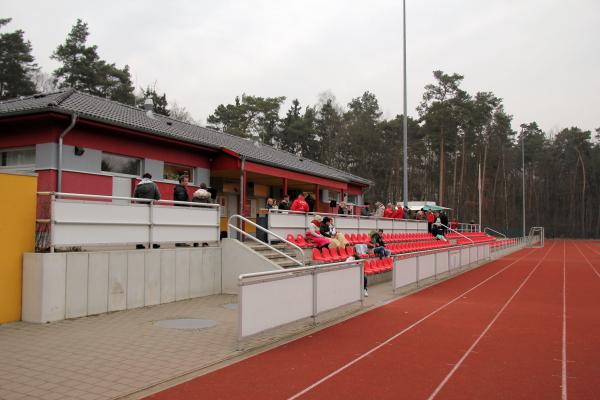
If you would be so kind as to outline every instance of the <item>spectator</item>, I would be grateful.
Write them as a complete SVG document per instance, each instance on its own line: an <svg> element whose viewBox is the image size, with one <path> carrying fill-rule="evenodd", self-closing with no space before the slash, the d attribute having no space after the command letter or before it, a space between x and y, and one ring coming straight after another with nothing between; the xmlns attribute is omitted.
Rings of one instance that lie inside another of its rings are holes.
<svg viewBox="0 0 600 400"><path fill-rule="evenodd" d="M424 210L422 209L418 211L416 215L416 219L419 220L423 220L424 212Z"/></svg>
<svg viewBox="0 0 600 400"><path fill-rule="evenodd" d="M185 202L189 201L189 196L187 191L187 187L189 183L189 179L187 175L183 175L179 177L179 183L174 187L173 198L174 201L181 201ZM179 206L183 206L180 203ZM174 204L177 205L179 204Z"/></svg>
<svg viewBox="0 0 600 400"><path fill-rule="evenodd" d="M394 211L392 203L390 203L392 202L388 203L384 211L383 217L386 218L392 218L394 213Z"/></svg>
<svg viewBox="0 0 600 400"><path fill-rule="evenodd" d="M314 210L315 200L310 193L307 193L305 196L305 202L306 202L308 206L308 211L306 212L313 212Z"/></svg>
<svg viewBox="0 0 600 400"><path fill-rule="evenodd" d="M274 199L272 198L268 198L266 202L266 209L268 210L276 208Z"/></svg>
<svg viewBox="0 0 600 400"><path fill-rule="evenodd" d="M395 219L404 219L405 217L404 209L402 205L402 202L397 202L396 209L394 212L392 217Z"/></svg>
<svg viewBox="0 0 600 400"><path fill-rule="evenodd" d="M441 211L440 214L440 220L442 225L443 234L445 235L447 232L447 228L449 225L448 218L445 212L446 211Z"/></svg>
<svg viewBox="0 0 600 400"><path fill-rule="evenodd" d="M433 213L430 210L426 212L426 219L428 223L428 232L432 233L432 225L435 221L435 217Z"/></svg>
<svg viewBox="0 0 600 400"><path fill-rule="evenodd" d="M152 176L150 173L146 173L142 176L142 180L137 184L133 197L154 200L160 200L161 196L157 186L152 180Z"/></svg>
<svg viewBox="0 0 600 400"><path fill-rule="evenodd" d="M380 202L376 202L375 204L376 210L374 214L375 217L378 218L382 218L384 215L385 210L385 206Z"/></svg>
<svg viewBox="0 0 600 400"><path fill-rule="evenodd" d="M207 186L205 183L201 183L200 188L193 193L192 201L194 202L201 203L210 203L211 201L211 193L207 190Z"/></svg>
<svg viewBox="0 0 600 400"><path fill-rule="evenodd" d="M310 208L303 195L301 193L292 204L290 210L294 211L298 211L306 213L309 212Z"/></svg>
<svg viewBox="0 0 600 400"><path fill-rule="evenodd" d="M347 208L346 204L345 202L341 202L339 205L338 210L338 214L340 215L344 215L349 214Z"/></svg>
<svg viewBox="0 0 600 400"><path fill-rule="evenodd" d="M156 184L152 180L152 175L146 172L142 177L142 179L137 185L135 189L133 197L154 200L160 200L160 193ZM143 249L146 247L142 244L137 244L135 249ZM157 249L161 246L157 244L153 244L153 248Z"/></svg>
<svg viewBox="0 0 600 400"><path fill-rule="evenodd" d="M320 233L320 229L321 223L323 219L320 215L316 215L314 219L309 223L308 230L306 234L307 238L308 238L320 249L329 245L329 239L325 237Z"/></svg>
<svg viewBox="0 0 600 400"><path fill-rule="evenodd" d="M322 229L321 231L322 234L330 239L329 248L345 248L350 244L342 233L337 231L334 223L334 219L329 217L324 217L321 225L321 229L325 224L327 227L327 235Z"/></svg>
<svg viewBox="0 0 600 400"><path fill-rule="evenodd" d="M371 244L374 246L373 253L379 256L380 259L391 256L391 251L385 249L385 243L382 238L383 230L379 229L371 232Z"/></svg>
<svg viewBox="0 0 600 400"><path fill-rule="evenodd" d="M367 217L371 215L370 214L369 208L370 204L369 202L364 202L364 206L362 207L360 207L360 215L363 216Z"/></svg>
<svg viewBox="0 0 600 400"><path fill-rule="evenodd" d="M289 210L290 208L289 195L285 194L287 195L284 195L282 200L280 201L279 205L279 209L282 210Z"/></svg>

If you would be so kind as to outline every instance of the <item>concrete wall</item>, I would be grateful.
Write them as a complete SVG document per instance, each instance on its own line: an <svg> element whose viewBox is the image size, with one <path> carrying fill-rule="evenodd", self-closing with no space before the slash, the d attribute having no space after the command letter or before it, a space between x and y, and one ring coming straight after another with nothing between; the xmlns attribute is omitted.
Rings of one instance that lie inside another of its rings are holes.
<svg viewBox="0 0 600 400"><path fill-rule="evenodd" d="M21 316L22 260L22 252L29 252L34 250L35 242L35 222L37 177L6 173L0 173L0 220L0 323L18 321Z"/></svg>
<svg viewBox="0 0 600 400"><path fill-rule="evenodd" d="M60 253L25 253L23 263L23 303L22 320L30 322L41 323L165 303L221 293L221 248L217 247L202 248L151 250L137 250L104 252Z"/></svg>
<svg viewBox="0 0 600 400"><path fill-rule="evenodd" d="M221 241L222 247L222 292L228 294L238 294L238 279L239 275L247 273L261 272L275 270L281 270L282 268L273 262L242 244L238 240L232 239L224 239Z"/></svg>

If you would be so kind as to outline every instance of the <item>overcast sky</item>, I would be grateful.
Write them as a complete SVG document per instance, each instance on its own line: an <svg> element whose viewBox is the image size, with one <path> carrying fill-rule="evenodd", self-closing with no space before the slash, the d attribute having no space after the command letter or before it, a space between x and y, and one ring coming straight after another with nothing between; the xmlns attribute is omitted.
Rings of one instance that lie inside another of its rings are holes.
<svg viewBox="0 0 600 400"><path fill-rule="evenodd" d="M282 96L299 99L302 105L316 105L320 93L330 91L343 106L367 90L376 94L386 119L402 112L402 2L398 0L349 1L345 0L260 1L256 0L186 1L60 1L0 0L1 17L13 17L6 30L24 29L26 38L32 42L36 61L49 73L58 66L49 56L63 41L78 17L89 24L89 44L97 44L100 57L121 66L128 64L137 87L157 83L158 90L166 92L169 100L187 108L203 124L219 103L231 103L236 95ZM473 94L477 91L491 91L504 100L505 110L514 116L513 125L515 129L523 122L537 121L544 130L555 130L575 125L590 130L600 127L600 0L407 0L408 110L413 117L425 85L431 82L434 69L465 75L463 87Z"/></svg>

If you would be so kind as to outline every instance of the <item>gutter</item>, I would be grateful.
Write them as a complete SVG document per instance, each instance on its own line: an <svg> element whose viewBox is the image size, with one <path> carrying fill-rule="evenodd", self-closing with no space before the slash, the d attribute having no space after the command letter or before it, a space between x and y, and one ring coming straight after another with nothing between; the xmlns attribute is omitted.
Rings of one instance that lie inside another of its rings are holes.
<svg viewBox="0 0 600 400"><path fill-rule="evenodd" d="M58 141L57 176L57 192L62 192L62 183L63 161L63 140L66 135L71 131L77 122L78 116L76 113L71 113L71 121L69 125L60 135Z"/></svg>

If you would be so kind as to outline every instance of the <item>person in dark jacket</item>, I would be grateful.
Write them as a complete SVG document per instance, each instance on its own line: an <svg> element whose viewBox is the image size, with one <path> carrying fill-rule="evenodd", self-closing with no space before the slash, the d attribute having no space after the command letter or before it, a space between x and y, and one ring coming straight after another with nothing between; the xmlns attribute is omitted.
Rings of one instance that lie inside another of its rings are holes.
<svg viewBox="0 0 600 400"><path fill-rule="evenodd" d="M152 176L150 173L146 173L142 176L142 180L137 184L133 197L138 198L148 199L155 200L160 200L161 196L157 186L152 180Z"/></svg>
<svg viewBox="0 0 600 400"><path fill-rule="evenodd" d="M290 208L290 199L288 194L284 195L282 200L280 201L279 206L278 205L279 210L289 210Z"/></svg>
<svg viewBox="0 0 600 400"><path fill-rule="evenodd" d="M142 177L142 179L137 185L135 189L133 197L154 200L160 200L160 193L156 184L152 180L152 175L146 172ZM137 244L136 247L138 249L143 249L146 247L142 244ZM157 244L153 244L153 248L158 248L161 246Z"/></svg>
<svg viewBox="0 0 600 400"><path fill-rule="evenodd" d="M309 192L305 197L305 201L308 205L309 210L307 211L309 212L313 212L314 210L315 200Z"/></svg>
<svg viewBox="0 0 600 400"><path fill-rule="evenodd" d="M371 232L370 235L371 239L371 243L373 246L373 253L377 255L381 260L385 257L389 257L391 254L391 252L385 248L385 243L383 240L383 230L379 229Z"/></svg>
<svg viewBox="0 0 600 400"><path fill-rule="evenodd" d="M187 187L189 183L189 179L187 175L182 175L179 179L179 184L178 184L174 187L173 198L174 201L181 201L185 202L189 201L189 196L187 191Z"/></svg>
<svg viewBox="0 0 600 400"><path fill-rule="evenodd" d="M442 225L443 234L445 235L447 232L447 227L449 226L448 217L444 211L441 211L440 214L440 220Z"/></svg>
<svg viewBox="0 0 600 400"><path fill-rule="evenodd" d="M324 217L320 225L319 229L321 234L325 237L330 238L332 237L331 230L331 220L328 216Z"/></svg>

